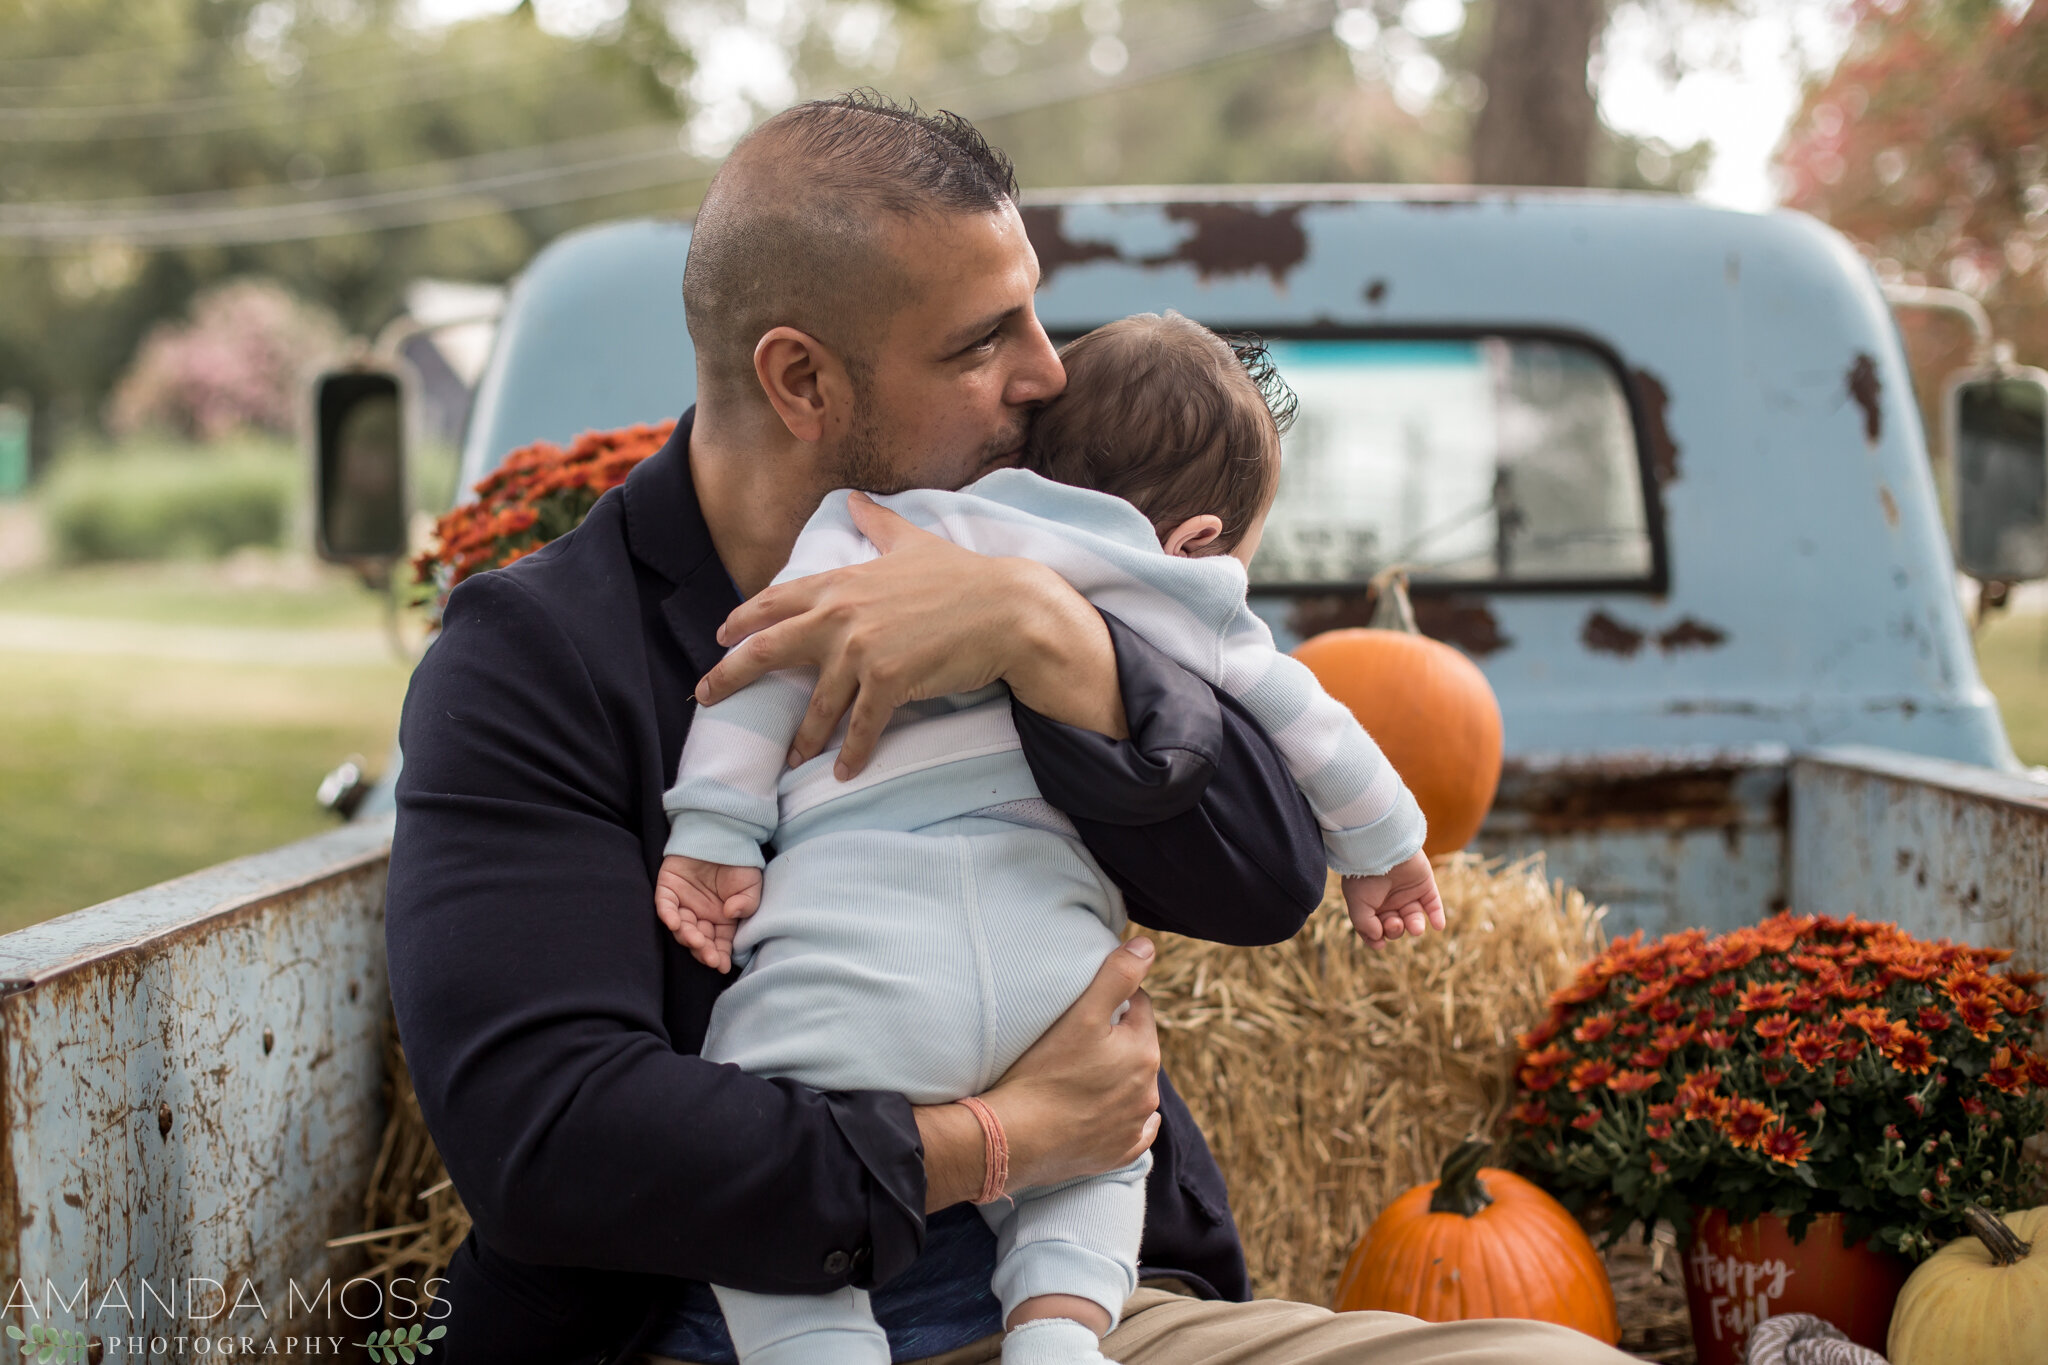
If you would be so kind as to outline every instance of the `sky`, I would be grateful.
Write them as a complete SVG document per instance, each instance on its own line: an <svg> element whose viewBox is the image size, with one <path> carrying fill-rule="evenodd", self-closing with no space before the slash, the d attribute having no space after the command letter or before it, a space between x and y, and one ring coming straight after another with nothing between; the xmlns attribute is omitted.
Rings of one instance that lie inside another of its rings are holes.
<svg viewBox="0 0 2048 1365"><path fill-rule="evenodd" d="M1688 17L1677 30L1675 45L1639 4L1621 4L1591 73L1603 115L1611 127L1681 148L1708 137L1717 149L1699 196L1721 206L1765 210L1778 199L1769 160L1798 104L1803 77L1832 68L1848 38L1842 0L1752 0L1743 13ZM759 19L765 10L782 19L789 7L774 0L749 0L743 7L692 6L703 29L691 34L699 51L719 54L699 75L705 109L695 139L711 152L744 129L750 108L745 99L790 89L787 67ZM1360 10L1338 20L1337 35L1355 50L1374 49L1399 98L1421 104L1433 95L1443 72L1401 31L1383 32ZM617 16L620 0L537 0L538 18L550 30L591 32ZM1452 31L1461 22L1464 0L1408 0L1402 27L1426 35ZM511 9L514 0L413 0L414 13L426 25ZM1688 74L1674 84L1664 73L1668 49L1674 44Z"/></svg>

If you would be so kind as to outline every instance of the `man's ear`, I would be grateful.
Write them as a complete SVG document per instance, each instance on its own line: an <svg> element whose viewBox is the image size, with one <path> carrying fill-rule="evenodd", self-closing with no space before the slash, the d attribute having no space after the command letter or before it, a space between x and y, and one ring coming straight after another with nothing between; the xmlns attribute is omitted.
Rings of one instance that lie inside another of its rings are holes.
<svg viewBox="0 0 2048 1365"><path fill-rule="evenodd" d="M850 403L851 387L845 368L836 355L815 337L792 327L778 326L765 333L756 344L753 357L757 378L766 399L795 439L812 444L824 438L836 419L842 418Z"/></svg>
<svg viewBox="0 0 2048 1365"><path fill-rule="evenodd" d="M1186 520L1169 532L1162 545L1168 554L1185 557L1195 557L1214 552L1213 548L1223 531L1221 518L1212 514L1201 514Z"/></svg>

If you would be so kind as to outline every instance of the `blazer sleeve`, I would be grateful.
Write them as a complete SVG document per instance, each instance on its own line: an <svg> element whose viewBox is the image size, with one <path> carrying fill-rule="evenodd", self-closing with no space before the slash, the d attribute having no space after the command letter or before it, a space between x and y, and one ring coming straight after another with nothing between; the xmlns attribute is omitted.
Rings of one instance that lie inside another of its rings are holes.
<svg viewBox="0 0 2048 1365"><path fill-rule="evenodd" d="M884 1280L914 1261L923 1239L924 1166L911 1108L899 1095L827 1095L683 1054L664 1026L666 936L653 912L651 872L631 807L637 789L626 749L573 641L512 574L490 573L453 593L440 637L416 672L400 723L404 755L386 912L391 994L423 1114L482 1238L501 1254L529 1263L662 1273L773 1293L807 1293Z"/></svg>
<svg viewBox="0 0 2048 1365"><path fill-rule="evenodd" d="M1013 711L1027 760L1043 796L1072 819L1087 846L1124 892L1130 918L1145 926L1241 947L1283 942L1298 932L1323 895L1326 868L1319 824L1275 745L1234 698L1187 671L1110 613L1103 612L1114 646L1130 737L1122 742L1052 720L1013 700Z"/></svg>

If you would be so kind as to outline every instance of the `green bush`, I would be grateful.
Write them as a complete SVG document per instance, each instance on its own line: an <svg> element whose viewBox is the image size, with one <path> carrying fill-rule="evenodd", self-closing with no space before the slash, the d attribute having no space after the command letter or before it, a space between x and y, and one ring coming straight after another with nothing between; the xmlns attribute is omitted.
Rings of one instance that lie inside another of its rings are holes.
<svg viewBox="0 0 2048 1365"><path fill-rule="evenodd" d="M289 448L264 443L205 448L141 448L102 453L73 452L56 465L39 498L55 554L66 562L219 557L243 546L280 546L288 538L304 488L301 461Z"/></svg>

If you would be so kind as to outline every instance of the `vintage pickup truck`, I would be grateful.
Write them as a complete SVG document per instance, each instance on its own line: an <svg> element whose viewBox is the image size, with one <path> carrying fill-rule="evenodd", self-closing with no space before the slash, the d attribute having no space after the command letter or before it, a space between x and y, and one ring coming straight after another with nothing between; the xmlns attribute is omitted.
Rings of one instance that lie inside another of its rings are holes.
<svg viewBox="0 0 2048 1365"><path fill-rule="evenodd" d="M1660 196L1320 188L1083 192L1031 200L1025 214L1043 271L1039 312L1057 339L1130 312L1174 307L1212 326L1264 334L1301 399L1277 508L1253 574L1255 603L1284 641L1365 619L1367 577L1389 561L1411 564L1421 626L1476 659L1499 692L1508 766L1482 851L1545 850L1551 871L1613 907L1608 927L1735 926L1782 905L1895 919L1917 931L2003 945L2048 967L2048 786L2020 770L1975 666L1929 455L1885 293L1846 241L1808 217L1733 213ZM383 875L390 828L389 772L341 830L0 937L0 1278L38 1305L123 1281L258 1283L262 1299L216 1319L213 1335L277 1333L336 1266L325 1240L354 1230L382 1128ZM464 487L520 443L678 414L694 389L678 288L691 229L684 221L638 220L581 231L543 250L514 287L466 430ZM1952 493L1974 573L2007 580L2048 575L2041 377L2007 367L1955 390ZM319 393L323 545L338 559L388 560L403 508L361 505L400 486L402 381L372 368L330 377ZM171 1311L140 1306L104 1351L177 1328Z"/></svg>

